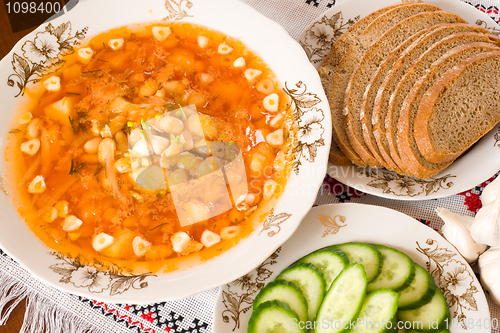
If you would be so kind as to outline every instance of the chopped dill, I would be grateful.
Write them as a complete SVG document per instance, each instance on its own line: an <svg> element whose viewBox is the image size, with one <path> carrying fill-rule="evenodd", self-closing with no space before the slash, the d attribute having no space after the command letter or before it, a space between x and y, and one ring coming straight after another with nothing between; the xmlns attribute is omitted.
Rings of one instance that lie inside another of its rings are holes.
<svg viewBox="0 0 500 333"><path fill-rule="evenodd" d="M180 107L178 106L180 105L174 104L168 103L170 104L167 104L163 105L164 109L168 111L172 111Z"/></svg>
<svg viewBox="0 0 500 333"><path fill-rule="evenodd" d="M23 132L19 129L15 128L13 129L12 129L8 132L14 134L15 134Z"/></svg>
<svg viewBox="0 0 500 333"><path fill-rule="evenodd" d="M148 56L142 61L141 62L141 66L142 66L146 63L147 59L151 56L150 55Z"/></svg>
<svg viewBox="0 0 500 333"><path fill-rule="evenodd" d="M75 95L80 96L81 94L80 93L70 92L66 92L66 94L71 95Z"/></svg>
<svg viewBox="0 0 500 333"><path fill-rule="evenodd" d="M228 84L228 82L223 79L222 79L220 75L217 76L223 83Z"/></svg>
<svg viewBox="0 0 500 333"><path fill-rule="evenodd" d="M219 94L214 98L212 99L215 100L221 95Z"/></svg>
<svg viewBox="0 0 500 333"><path fill-rule="evenodd" d="M110 61L103 60L98 58L95 58L95 60L103 62L107 62L106 63Z"/></svg>
<svg viewBox="0 0 500 333"><path fill-rule="evenodd" d="M81 132L86 133L87 133L87 125L89 122L84 120L85 116L86 118L88 114L88 112L77 112L77 117L73 119L69 116L69 120L72 127L74 135L75 135Z"/></svg>
<svg viewBox="0 0 500 333"><path fill-rule="evenodd" d="M74 175L80 172L86 165L86 163L81 163L77 161L75 162L72 158L71 163L71 165L69 175Z"/></svg>
<svg viewBox="0 0 500 333"><path fill-rule="evenodd" d="M101 70L103 69L99 69L95 70L88 70L80 73L84 75L87 74L91 74L99 72L103 71Z"/></svg>
<svg viewBox="0 0 500 333"><path fill-rule="evenodd" d="M165 223L162 223L156 226L149 230L148 231L146 235L148 238L150 233L151 232L156 229L161 227L162 226L170 224L167 222L163 222Z"/></svg>
<svg viewBox="0 0 500 333"><path fill-rule="evenodd" d="M95 173L94 172L94 176L96 176L103 170L103 166L99 166Z"/></svg>

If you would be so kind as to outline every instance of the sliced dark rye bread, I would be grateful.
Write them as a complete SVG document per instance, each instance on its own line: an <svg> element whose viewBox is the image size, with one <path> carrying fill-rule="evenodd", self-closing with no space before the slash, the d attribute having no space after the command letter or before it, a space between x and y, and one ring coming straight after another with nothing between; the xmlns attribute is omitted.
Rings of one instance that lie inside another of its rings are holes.
<svg viewBox="0 0 500 333"><path fill-rule="evenodd" d="M500 50L474 56L449 70L427 91L422 99L414 125L415 140L422 155L431 162L452 161L458 157L494 127L500 120L500 97L498 93L500 86Z"/></svg>
<svg viewBox="0 0 500 333"><path fill-rule="evenodd" d="M453 23L466 22L456 14L439 11L434 12L425 12L414 15L400 22L392 27L367 50L359 49L355 51L360 55L355 56L361 59L352 76L346 89L345 103L344 113L347 136L353 148L360 157L364 161L371 166L375 166L379 165L377 160L370 151L364 141L364 137L360 119L360 112L363 101L363 95L372 76L376 71L378 67L387 57L392 51L413 35L434 25L445 23Z"/></svg>
<svg viewBox="0 0 500 333"><path fill-rule="evenodd" d="M427 161L421 154L416 144L413 133L414 129L413 125L422 98L427 90L445 73L451 68L469 58L475 55L498 49L497 45L500 45L500 40L496 43L475 42L458 46L448 51L428 68L430 62L432 62L433 57L429 56L421 58L419 62L409 70L407 76L418 78L414 84L412 80L407 80L409 86L413 86L404 100L400 113L398 125L398 149L405 164L404 163L406 173L422 179L427 179L435 176L451 164L451 162L439 163L432 163Z"/></svg>
<svg viewBox="0 0 500 333"><path fill-rule="evenodd" d="M343 34L333 44L329 53L323 60L322 64L318 70L322 84L326 94L328 96L332 79L338 64L347 51L350 46L358 44L358 38L370 23L374 21L378 17L384 13L393 9L396 7L408 5L406 4L399 4L391 6L385 7L376 11L361 19L353 25ZM353 164L342 151L335 142L332 142L329 157L329 161L335 164L345 166Z"/></svg>
<svg viewBox="0 0 500 333"><path fill-rule="evenodd" d="M332 116L333 136L339 147L350 160L355 164L363 167L367 165L353 149L348 139L344 123L344 117L343 113L345 93L346 88L354 70L360 59L354 57L354 46L351 46L337 66L332 81L336 84L332 84L328 93L328 99ZM370 24L365 30L371 36L378 34L380 36L388 29L396 24L405 15L410 16L417 12L438 10L438 8L434 6L422 4L408 4L410 5L398 6L381 15Z"/></svg>
<svg viewBox="0 0 500 333"><path fill-rule="evenodd" d="M366 49L372 46L380 37L382 35L394 26L407 18L418 13L436 11L441 11L442 9L433 5L422 3L409 3L403 6L395 8L374 20L365 30L359 38L360 46Z"/></svg>
<svg viewBox="0 0 500 333"><path fill-rule="evenodd" d="M324 90L328 95L333 76L338 65L350 46L358 44L358 38L368 26L372 22L381 15L388 11L393 9L396 7L405 5L407 4L400 4L392 6L385 7L372 13L361 19L353 25L343 34L333 44L329 53L324 59L318 71Z"/></svg>
<svg viewBox="0 0 500 333"><path fill-rule="evenodd" d="M488 31L479 27L461 23L446 23L430 27L413 36L422 36L415 41L414 38L410 38L393 51L379 67L373 76L364 94L363 103L360 115L365 143L376 158L378 156L383 159L382 164L388 169L401 173L403 172L399 166L395 163L390 154L389 150L388 143L385 137L385 112L381 112L381 107L375 108L376 103L379 103L383 96L388 105L389 98L401 78L416 59L422 54L433 44L443 38L455 33L467 31L474 31L488 33ZM375 135L377 135L379 140L384 146L379 149ZM382 111L387 110L382 108Z"/></svg>
<svg viewBox="0 0 500 333"><path fill-rule="evenodd" d="M425 58L429 66L449 49L459 45L476 41L488 42L488 36L492 35L486 30L480 27L466 24L457 25L449 29L439 31L414 46L402 55L379 89L374 113L379 122L376 126L378 131L378 142L382 142L382 148L386 153L388 149L391 157L404 172L404 161L402 161L397 148L397 124L402 103L405 97L418 77L413 77L414 81L406 85L400 83L403 78L410 79L404 76L415 61L419 62L419 57L435 46L432 52L428 52ZM398 86L407 88L405 89L397 89ZM420 75L425 74L421 70ZM426 57L433 57L432 60Z"/></svg>
<svg viewBox="0 0 500 333"><path fill-rule="evenodd" d="M402 78L399 76L392 77L394 83L389 83L388 86L394 87L391 92L392 97L387 106L383 105L381 109L386 111L386 133L385 137L389 146L390 154L400 156L399 142L400 130L402 134L406 132L412 133L408 126L413 126L414 116L420 102L421 96L419 96L413 108L413 114L410 120L409 110L403 108L405 101L419 79L424 76L431 65L449 51L454 48L465 44L477 42L488 43L492 43L497 46L498 40L486 30L480 29L475 32L464 32L449 36L438 42L433 45L415 61L409 69L403 68L406 73ZM412 174L412 171L404 169L411 164L405 159L402 167L404 172ZM431 169L441 169L441 166L426 164L425 168L430 172ZM411 165L415 165L414 159ZM477 29L474 25L472 29Z"/></svg>
<svg viewBox="0 0 500 333"><path fill-rule="evenodd" d="M440 27L442 25L437 25L428 28L417 33L412 36L405 41L393 51L390 54L380 65L370 80L363 95L363 99L360 114L360 118L364 140L368 148L373 155L387 170L392 170L402 174L402 171L396 164L388 154L384 156L377 146L373 131L372 121L371 118L374 102L378 88L399 57L406 49L431 31Z"/></svg>

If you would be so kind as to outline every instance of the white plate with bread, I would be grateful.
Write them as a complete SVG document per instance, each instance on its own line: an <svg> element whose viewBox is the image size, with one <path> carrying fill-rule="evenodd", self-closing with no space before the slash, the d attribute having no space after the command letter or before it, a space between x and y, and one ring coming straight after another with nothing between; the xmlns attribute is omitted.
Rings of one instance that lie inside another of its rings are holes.
<svg viewBox="0 0 500 333"><path fill-rule="evenodd" d="M299 39L311 62L318 70L328 97L332 115L333 137L328 174L341 182L364 192L388 198L404 200L422 200L439 198L457 194L480 184L500 170L500 63L500 27L487 15L460 0L431 0L427 1L389 0L374 1L360 0L349 0L328 10L305 29Z"/></svg>

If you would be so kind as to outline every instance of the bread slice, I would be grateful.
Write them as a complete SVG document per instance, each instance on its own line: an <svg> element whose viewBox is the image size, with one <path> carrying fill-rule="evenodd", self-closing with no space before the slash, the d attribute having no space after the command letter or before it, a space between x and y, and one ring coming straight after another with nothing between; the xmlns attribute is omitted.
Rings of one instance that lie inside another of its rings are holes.
<svg viewBox="0 0 500 333"><path fill-rule="evenodd" d="M341 166L349 166L353 165L351 161L347 157L340 149L334 139L335 138L332 138L332 142L330 148L329 157L329 161L334 164Z"/></svg>
<svg viewBox="0 0 500 333"><path fill-rule="evenodd" d="M420 31L441 23L465 23L465 21L457 15L447 12L437 11L435 12L425 12L414 15L400 22L392 27L382 36L365 52L361 49L357 51L361 60L357 66L352 76L346 89L345 104L345 109L344 111L347 136L353 148L360 157L370 166L378 166L378 161L369 150L365 142L360 119L360 112L363 102L364 93L371 78L381 64L393 50L403 43L404 41ZM363 33L362 38L366 35Z"/></svg>
<svg viewBox="0 0 500 333"><path fill-rule="evenodd" d="M452 161L458 157L494 127L500 120L500 98L498 94L500 87L500 50L474 56L449 70L426 92L421 102L414 126L415 139L419 149L424 157L431 162Z"/></svg>
<svg viewBox="0 0 500 333"><path fill-rule="evenodd" d="M402 76L406 73L408 69L416 59L430 47L434 42L447 36L455 33L467 31L474 31L488 33L488 31L480 27L459 23L445 23L428 28L413 36L420 37L415 42L414 38L410 38L393 51L379 67L373 76L364 94L363 104L360 115L361 119L364 138L366 144L374 156L378 156L383 159L382 165L387 169L402 173L401 168L394 162L389 151L388 142L385 137L385 116L389 99ZM385 107L380 107L381 101L385 101ZM377 144L377 140L382 143L380 150Z"/></svg>
<svg viewBox="0 0 500 333"><path fill-rule="evenodd" d="M422 63L427 63L427 68L444 53L448 50L459 45L476 41L487 42L490 34L487 30L477 26L462 24L457 24L436 31L414 45L402 55L400 59L394 64L394 68L384 81L379 91L379 99L375 102L384 104L378 104L376 113L379 120L383 119L385 123L378 123L385 128L379 131L379 140L386 144L382 149L388 149L392 158L400 167L404 172L404 166L397 148L397 129L400 110L405 97L417 79L419 75L424 75L424 70L419 71L412 76L413 80L406 84L398 84L413 63L436 43L436 47L432 52L428 52ZM468 34L462 34L462 32L471 32ZM405 80L411 78L406 75ZM400 89L396 89L399 85Z"/></svg>
<svg viewBox="0 0 500 333"><path fill-rule="evenodd" d="M352 45L348 50L338 64L332 79L335 84L332 84L328 93L328 101L330 104L330 109L332 116L333 136L339 147L344 153L354 164L364 167L368 165L360 157L352 147L347 136L343 111L344 107L345 91L354 70L362 57L357 57L360 53L355 51L355 49L361 49L360 45L356 46ZM417 12L434 11L440 9L434 6L423 4L407 4L409 5L398 6L381 15L370 24L364 31L370 36L381 36L383 32L396 24L404 15L410 16ZM378 166L378 164L373 163L372 166Z"/></svg>
<svg viewBox="0 0 500 333"><path fill-rule="evenodd" d="M432 163L427 161L421 154L416 144L414 137L414 123L421 100L427 90L445 73L451 68L465 60L475 55L496 50L499 40L495 43L485 42L474 42L458 46L448 51L440 58L434 62L436 56L442 52L439 47L446 43L446 39L443 42L430 49L409 69L408 73L401 82L406 82L407 87L411 89L404 100L400 113L398 125L398 149L402 158L405 162L405 172L422 179L432 178L451 164L451 162L439 163ZM474 35L469 33L462 33L451 37L472 39L463 35ZM485 35L478 35L487 40L489 36Z"/></svg>
<svg viewBox="0 0 500 333"><path fill-rule="evenodd" d="M405 4L399 4L382 8L361 19L353 25L343 34L333 44L329 53L324 59L318 71L324 90L328 95L333 76L338 65L350 46L354 45L358 45L359 41L358 39L368 25L381 15L399 6L403 6Z"/></svg>

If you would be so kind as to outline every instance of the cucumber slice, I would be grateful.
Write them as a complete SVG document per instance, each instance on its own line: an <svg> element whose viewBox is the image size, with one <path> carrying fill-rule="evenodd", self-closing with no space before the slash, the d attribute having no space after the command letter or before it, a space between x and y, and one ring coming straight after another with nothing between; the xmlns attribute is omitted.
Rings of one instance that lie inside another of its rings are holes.
<svg viewBox="0 0 500 333"><path fill-rule="evenodd" d="M269 283L258 293L253 303L253 307L256 308L263 302L275 300L285 303L298 315L300 321L305 322L308 320L308 309L307 302L299 288L294 283L283 280L278 280Z"/></svg>
<svg viewBox="0 0 500 333"><path fill-rule="evenodd" d="M440 289L436 287L435 292L430 302L414 310L401 310L396 313L399 320L404 322L405 326L403 327L410 327L414 330L428 332L437 332L448 328L447 325L450 321L450 312L445 298Z"/></svg>
<svg viewBox="0 0 500 333"><path fill-rule="evenodd" d="M299 328L299 320L298 316L287 304L277 301L269 301L262 303L256 308L254 310L249 321L247 333L277 332L290 333L307 333L304 329Z"/></svg>
<svg viewBox="0 0 500 333"><path fill-rule="evenodd" d="M328 289L333 281L336 277L349 263L349 259L345 253L337 249L331 247L327 247L316 251L305 256L297 261L299 263L309 263L314 265L319 268L322 272L324 276L326 284L326 289Z"/></svg>
<svg viewBox="0 0 500 333"><path fill-rule="evenodd" d="M317 324L314 331L316 333L337 333L349 331L351 323L355 321L362 307L365 297L367 282L366 272L361 264L350 264L340 273L331 285L320 307L317 317Z"/></svg>
<svg viewBox="0 0 500 333"><path fill-rule="evenodd" d="M315 318L320 305L324 297L326 289L325 284L325 280L321 271L313 264L297 263L282 271L276 278L276 280L285 280L293 283L300 288L307 302L308 310L309 320L313 321Z"/></svg>
<svg viewBox="0 0 500 333"><path fill-rule="evenodd" d="M389 289L381 289L370 293L372 294L367 295L359 315L357 319L355 327L350 331L353 333L381 333L394 330L393 321L398 308L398 302L399 296L397 292Z"/></svg>
<svg viewBox="0 0 500 333"><path fill-rule="evenodd" d="M379 276L368 285L367 290L370 292L379 289L391 289L398 291L405 289L411 284L415 274L415 266L412 260L405 254L395 249L380 245L373 245L383 254L383 261L382 270Z"/></svg>
<svg viewBox="0 0 500 333"><path fill-rule="evenodd" d="M368 282L371 282L376 279L381 272L383 257L380 251L375 247L370 244L360 243L346 243L334 246L339 249L345 253L349 259L349 263L358 263L363 265L367 274Z"/></svg>
<svg viewBox="0 0 500 333"><path fill-rule="evenodd" d="M423 268L419 265L415 264L415 276L411 284L405 289L399 292L399 310L408 310L415 309L426 304L430 302L435 292L436 285L432 276Z"/></svg>

